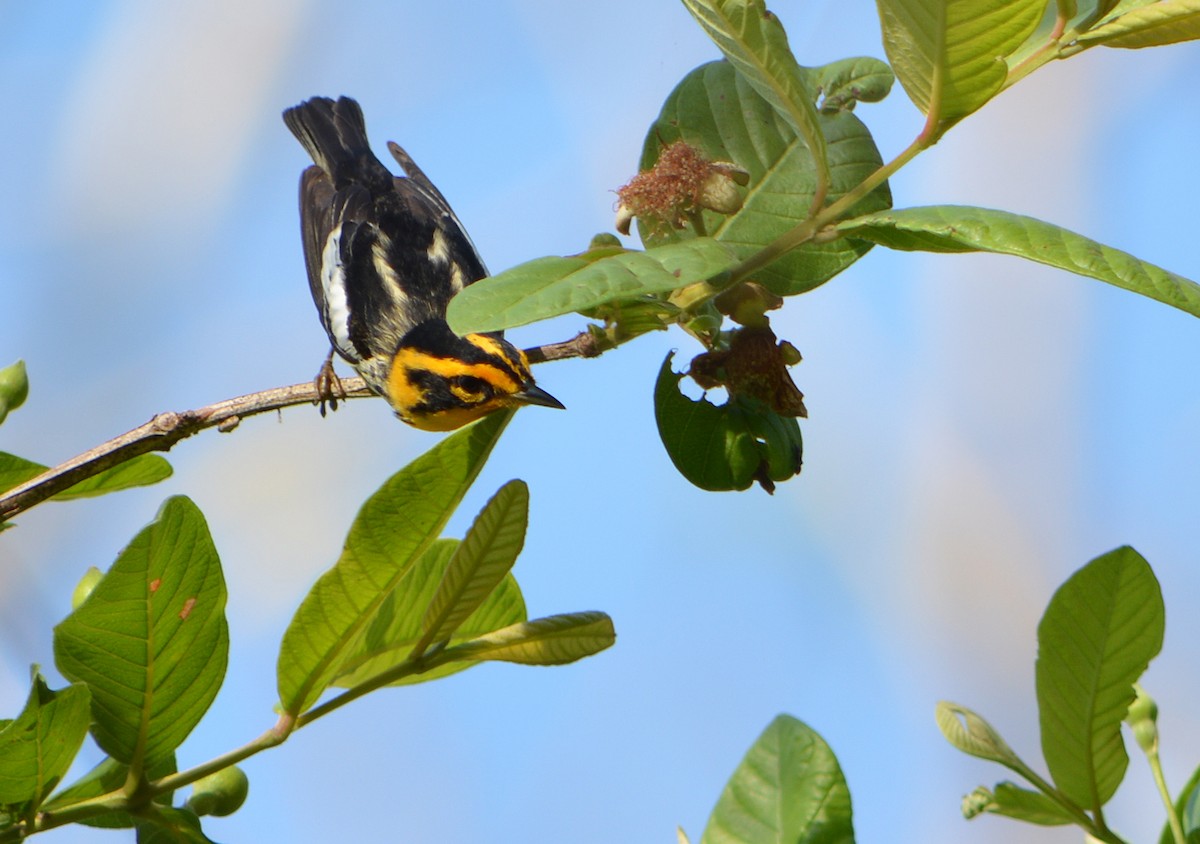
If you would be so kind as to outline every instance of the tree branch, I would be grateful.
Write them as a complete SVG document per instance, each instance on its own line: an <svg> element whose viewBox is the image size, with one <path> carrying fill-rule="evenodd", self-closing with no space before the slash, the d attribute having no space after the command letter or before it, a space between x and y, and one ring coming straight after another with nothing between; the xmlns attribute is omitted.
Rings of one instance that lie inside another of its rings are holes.
<svg viewBox="0 0 1200 844"><path fill-rule="evenodd" d="M583 331L570 340L538 346L524 351L531 364L541 363L556 360L578 357L590 358L598 356L616 345L589 331Z"/></svg>
<svg viewBox="0 0 1200 844"><path fill-rule="evenodd" d="M10 519L53 496L103 471L140 455L155 451L168 451L178 442L203 430L214 427L223 432L234 430L243 418L300 404L318 404L327 399L336 410L336 400L320 393L314 381L254 393L226 400L194 410L159 413L143 425L97 446L0 495L0 522ZM525 351L529 360L536 363L573 357L594 357L606 350L597 337L585 331L570 340L536 347ZM340 378L341 389L336 389L337 399L369 397L373 395L360 377Z"/></svg>
<svg viewBox="0 0 1200 844"><path fill-rule="evenodd" d="M9 519L88 478L139 455L155 451L169 451L177 442L212 426L223 432L232 431L243 418L300 404L315 404L322 399L313 383L309 382L240 396L194 410L159 413L143 425L93 448L0 495L0 522ZM346 399L372 396L361 378L355 377L341 380Z"/></svg>

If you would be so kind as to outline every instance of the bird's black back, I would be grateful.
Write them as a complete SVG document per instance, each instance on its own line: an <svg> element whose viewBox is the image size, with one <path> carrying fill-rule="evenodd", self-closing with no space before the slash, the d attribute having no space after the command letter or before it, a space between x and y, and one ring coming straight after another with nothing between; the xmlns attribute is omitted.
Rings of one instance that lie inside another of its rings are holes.
<svg viewBox="0 0 1200 844"><path fill-rule="evenodd" d="M330 340L341 355L356 365L376 358L389 362L406 333L427 320L443 320L448 302L457 291L488 273L463 227L440 192L402 149L391 144L392 152L409 177L397 179L370 150L361 109L354 100L345 98L314 98L284 112L284 121L316 163L302 174L300 192L302 236L310 288Z"/></svg>

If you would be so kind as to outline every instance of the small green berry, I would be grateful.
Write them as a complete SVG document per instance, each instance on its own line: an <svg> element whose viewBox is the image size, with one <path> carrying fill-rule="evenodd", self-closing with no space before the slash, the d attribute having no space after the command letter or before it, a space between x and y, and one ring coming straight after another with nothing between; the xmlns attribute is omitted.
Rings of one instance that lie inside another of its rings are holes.
<svg viewBox="0 0 1200 844"><path fill-rule="evenodd" d="M248 794L249 784L247 776L239 767L232 766L216 772L195 782L192 787L192 793L185 805L199 816L209 815L221 817L230 815L243 805Z"/></svg>

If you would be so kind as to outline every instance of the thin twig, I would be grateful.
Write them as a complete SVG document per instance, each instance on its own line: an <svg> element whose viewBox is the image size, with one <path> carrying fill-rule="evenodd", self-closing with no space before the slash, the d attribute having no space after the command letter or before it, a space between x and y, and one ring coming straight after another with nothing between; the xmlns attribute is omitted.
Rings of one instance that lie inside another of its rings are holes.
<svg viewBox="0 0 1200 844"><path fill-rule="evenodd" d="M610 343L604 343L594 334L588 331L583 331L570 340L539 346L524 350L528 360L532 364L577 357L589 358L598 356L614 346Z"/></svg>
<svg viewBox="0 0 1200 844"><path fill-rule="evenodd" d="M0 522L10 519L53 496L103 471L140 455L156 451L169 451L177 442L213 426L224 433L233 430L243 418L302 404L318 404L322 397L313 381L254 393L226 400L194 410L160 413L141 426L97 446L0 495ZM533 348L526 351L529 361L536 363L573 357L594 357L606 350L597 338L586 331L569 340ZM340 398L365 398L373 395L360 377L341 378Z"/></svg>
<svg viewBox="0 0 1200 844"><path fill-rule="evenodd" d="M155 451L168 451L178 442L204 429L215 427L223 431L231 431L243 418L295 405L316 403L320 398L313 382L254 393L226 400L194 410L159 413L143 425L97 446L4 493L0 498L0 522L9 519L88 478L139 455ZM342 380L348 399L372 395L361 378L353 377Z"/></svg>

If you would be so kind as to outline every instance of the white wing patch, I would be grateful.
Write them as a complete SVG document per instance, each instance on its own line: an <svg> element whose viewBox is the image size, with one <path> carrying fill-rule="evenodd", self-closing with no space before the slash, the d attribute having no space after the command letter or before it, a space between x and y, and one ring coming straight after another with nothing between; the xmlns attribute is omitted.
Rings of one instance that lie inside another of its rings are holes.
<svg viewBox="0 0 1200 844"><path fill-rule="evenodd" d="M408 297L402 286L398 275L388 259L388 253L392 246L392 241L381 231L377 231L377 237L372 246L372 261L382 283L393 301L396 308L403 311Z"/></svg>
<svg viewBox="0 0 1200 844"><path fill-rule="evenodd" d="M350 341L349 330L350 313L345 286L345 273L341 258L341 243L342 227L338 226L332 231L327 239L322 255L321 268L321 283L324 296L325 314L335 346L340 355L352 362L358 362L360 358Z"/></svg>
<svg viewBox="0 0 1200 844"><path fill-rule="evenodd" d="M427 255L431 262L435 264L446 264L449 260L450 254L449 243L442 229L439 227L434 229L431 245L427 251Z"/></svg>
<svg viewBox="0 0 1200 844"><path fill-rule="evenodd" d="M465 287L467 282L465 278L460 264L457 262L450 267L450 280L452 289L457 293Z"/></svg>

